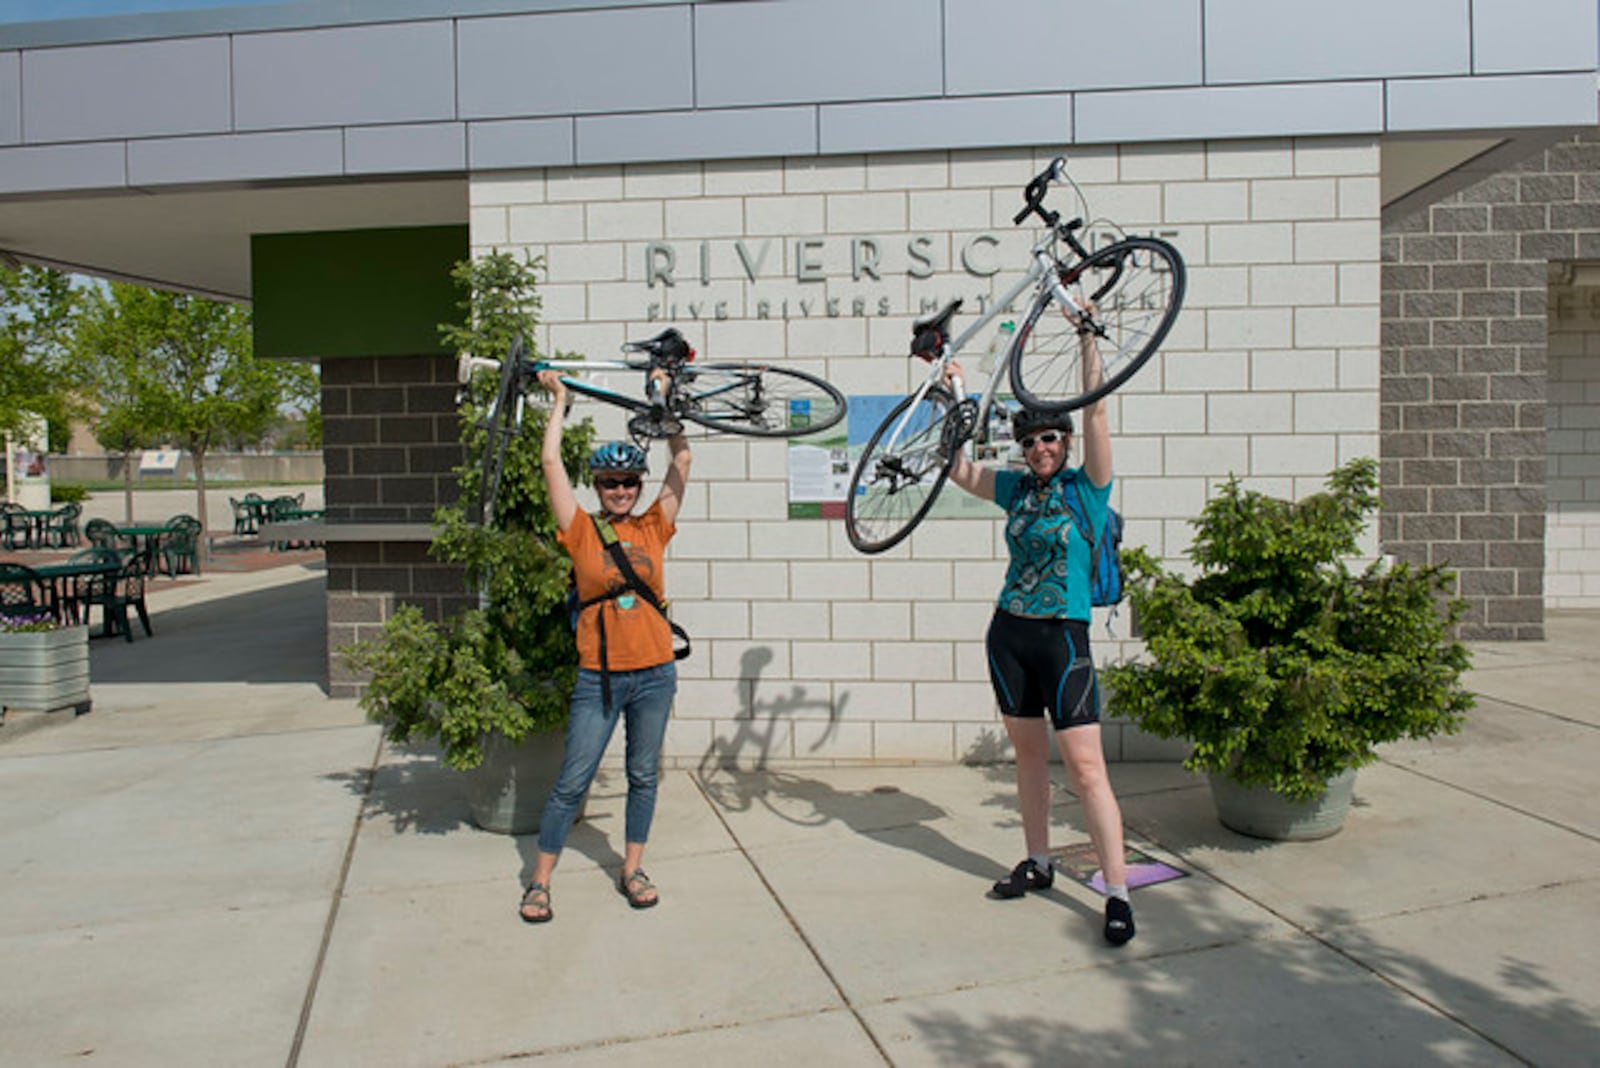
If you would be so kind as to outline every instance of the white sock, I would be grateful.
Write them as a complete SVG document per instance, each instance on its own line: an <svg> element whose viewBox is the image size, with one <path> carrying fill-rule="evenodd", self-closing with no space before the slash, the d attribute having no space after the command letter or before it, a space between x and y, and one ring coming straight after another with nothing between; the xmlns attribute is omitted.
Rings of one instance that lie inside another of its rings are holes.
<svg viewBox="0 0 1600 1068"><path fill-rule="evenodd" d="M1051 871L1052 863L1051 856L1048 853L1044 854L1030 854L1030 858L1041 872L1047 874Z"/></svg>
<svg viewBox="0 0 1600 1068"><path fill-rule="evenodd" d="M1106 891L1107 897L1116 898L1131 904L1128 889L1126 885L1108 885Z"/></svg>

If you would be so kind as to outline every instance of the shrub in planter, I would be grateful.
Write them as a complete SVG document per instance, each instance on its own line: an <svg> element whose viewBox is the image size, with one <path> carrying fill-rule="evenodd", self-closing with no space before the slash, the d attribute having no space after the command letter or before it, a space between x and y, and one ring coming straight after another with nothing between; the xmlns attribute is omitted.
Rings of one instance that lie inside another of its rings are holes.
<svg viewBox="0 0 1600 1068"><path fill-rule="evenodd" d="M566 602L570 562L555 541L557 528L538 458L546 419L536 404L528 406L520 436L511 438L497 494L497 514L493 525L477 525L468 518L475 513L486 433L480 419L496 384L492 374L482 373L469 386L461 417L465 462L456 471L461 493L457 502L435 513L436 532L430 551L435 558L463 565L480 604L440 623L428 621L414 605L397 608L377 638L345 648L345 663L371 677L359 704L393 742L438 742L447 765L464 770L480 766L491 737L515 743L531 735L564 728L576 671L576 654ZM440 327L445 337L457 350L504 357L518 333L531 343L536 336L538 263L499 252L458 264L453 276L467 293L465 325ZM585 461L593 443L593 428L586 420L563 431L562 458L575 484L586 477Z"/></svg>
<svg viewBox="0 0 1600 1068"><path fill-rule="evenodd" d="M1474 700L1460 682L1469 654L1453 633L1465 604L1452 596L1453 576L1437 567L1373 564L1357 573L1347 563L1378 504L1376 462L1364 457L1331 472L1327 491L1294 503L1244 489L1236 477L1225 484L1195 522L1192 579L1167 570L1144 549L1128 550L1129 596L1146 645L1144 657L1105 669L1110 711L1160 737L1189 739L1194 747L1184 766L1302 801L1320 796L1331 778L1375 760L1377 745L1456 731Z"/></svg>

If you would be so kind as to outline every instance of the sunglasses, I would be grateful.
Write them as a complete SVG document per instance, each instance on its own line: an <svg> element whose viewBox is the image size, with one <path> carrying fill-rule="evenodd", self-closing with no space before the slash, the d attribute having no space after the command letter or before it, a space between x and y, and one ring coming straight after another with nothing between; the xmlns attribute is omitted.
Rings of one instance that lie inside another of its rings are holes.
<svg viewBox="0 0 1600 1068"><path fill-rule="evenodd" d="M1059 432L1051 430L1035 435L1031 435L1021 438L1019 444L1023 450L1031 449L1036 443L1055 444L1063 440L1064 435Z"/></svg>
<svg viewBox="0 0 1600 1068"><path fill-rule="evenodd" d="M612 490L620 488L629 489L638 489L641 485L641 479L637 476L611 477L602 476L595 478L594 483L597 488L604 490Z"/></svg>

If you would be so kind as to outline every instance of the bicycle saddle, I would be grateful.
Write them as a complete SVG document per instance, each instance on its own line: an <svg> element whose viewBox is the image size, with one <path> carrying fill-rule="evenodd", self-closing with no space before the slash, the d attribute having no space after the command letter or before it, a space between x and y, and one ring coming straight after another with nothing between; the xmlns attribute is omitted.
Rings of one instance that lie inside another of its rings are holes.
<svg viewBox="0 0 1600 1068"><path fill-rule="evenodd" d="M641 341L624 343L621 349L625 352L643 352L649 355L653 364L675 365L687 362L694 358L695 352L680 332L674 328L669 328L654 337Z"/></svg>
<svg viewBox="0 0 1600 1068"><path fill-rule="evenodd" d="M914 322L912 327L913 335L911 355L929 361L938 357L949 332L948 328L950 320L963 304L963 300L958 298L947 305L939 312L932 317Z"/></svg>

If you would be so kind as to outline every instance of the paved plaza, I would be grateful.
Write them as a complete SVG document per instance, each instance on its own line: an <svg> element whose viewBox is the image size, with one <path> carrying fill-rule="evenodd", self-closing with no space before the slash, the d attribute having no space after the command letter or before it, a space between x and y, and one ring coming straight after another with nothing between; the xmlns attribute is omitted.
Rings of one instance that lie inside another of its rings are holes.
<svg viewBox="0 0 1600 1068"><path fill-rule="evenodd" d="M0 737L0 1001L0 1062L19 1065L213 1066L676 1065L1166 1065L1593 1064L1600 1045L1600 796L1591 786L1600 746L1600 615L1553 613L1547 642L1476 646L1477 710L1462 735L1393 747L1360 775L1347 828L1322 843L1270 844L1235 835L1217 824L1205 784L1170 764L1113 765L1132 843L1189 876L1133 891L1139 936L1120 951L1101 943L1098 895L1062 877L1050 893L1001 903L983 893L1021 854L1008 767L785 768L756 773L679 767L666 773L648 866L664 897L659 909L633 913L616 890L624 783L602 776L555 879L553 924L526 927L514 911L536 844L472 827L457 778L426 754L388 748L353 703L322 694L323 578L319 565L298 558L264 570L213 574L156 591L157 640L93 642L94 712ZM1080 809L1063 784L1054 810L1056 846L1084 839Z"/></svg>

